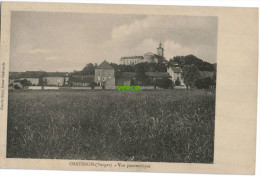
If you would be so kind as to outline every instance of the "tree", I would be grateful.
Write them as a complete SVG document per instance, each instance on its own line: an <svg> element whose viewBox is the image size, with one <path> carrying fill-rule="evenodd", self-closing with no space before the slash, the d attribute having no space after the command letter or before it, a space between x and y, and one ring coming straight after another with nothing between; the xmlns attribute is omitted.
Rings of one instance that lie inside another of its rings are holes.
<svg viewBox="0 0 260 176"><path fill-rule="evenodd" d="M200 74L198 68L193 64L191 65L187 65L183 67L182 73L182 77L184 80L184 82L188 89L189 88L194 88L196 80L200 78Z"/></svg>
<svg viewBox="0 0 260 176"><path fill-rule="evenodd" d="M80 71L74 70L71 75L82 75L82 71Z"/></svg>
<svg viewBox="0 0 260 176"><path fill-rule="evenodd" d="M147 72L153 72L157 71L156 66L157 66L156 63L141 63L141 65L144 65L146 73Z"/></svg>
<svg viewBox="0 0 260 176"><path fill-rule="evenodd" d="M167 72L167 66L165 64L161 63L158 63L154 66L156 67L156 71L161 72Z"/></svg>
<svg viewBox="0 0 260 176"><path fill-rule="evenodd" d="M92 90L96 87L94 86L97 86L97 83L95 82L91 82L90 85L90 86Z"/></svg>
<svg viewBox="0 0 260 176"><path fill-rule="evenodd" d="M42 76L41 78L40 76L39 80L39 84L38 85L40 86L44 86L45 83Z"/></svg>
<svg viewBox="0 0 260 176"><path fill-rule="evenodd" d="M26 79L22 79L24 80L21 80L21 84L23 87L27 86L31 86L33 84L31 82Z"/></svg>
<svg viewBox="0 0 260 176"><path fill-rule="evenodd" d="M217 72L215 70L213 77L212 76L212 81L210 86L212 87L210 88L216 88L216 76Z"/></svg>
<svg viewBox="0 0 260 176"><path fill-rule="evenodd" d="M135 71L135 67L132 65L124 65L122 64L118 65L115 63L110 63L110 65L114 68L115 72L115 77L116 79L119 78L122 72L133 72Z"/></svg>
<svg viewBox="0 0 260 176"><path fill-rule="evenodd" d="M201 71L215 71L216 69L216 64L211 64L200 59L193 55L188 55L184 56L176 56L169 60L167 65L168 67L173 66L176 62L182 68L187 65L191 65L193 64Z"/></svg>
<svg viewBox="0 0 260 176"><path fill-rule="evenodd" d="M198 89L209 89L211 87L212 83L213 80L209 77L205 78L204 78L196 80L195 85Z"/></svg>
<svg viewBox="0 0 260 176"><path fill-rule="evenodd" d="M90 63L86 65L81 72L82 72L83 75L94 75L95 73L95 68L96 68L94 64Z"/></svg>
<svg viewBox="0 0 260 176"><path fill-rule="evenodd" d="M174 57L168 61L167 66L167 67L171 67L175 65L176 63L180 64L178 65L181 66L184 59L184 56L176 56Z"/></svg>
<svg viewBox="0 0 260 176"><path fill-rule="evenodd" d="M140 64L136 64L135 67L136 77L137 81L139 81L143 83L145 85L149 84L149 80L147 74L146 76L146 71L148 63L138 63Z"/></svg>

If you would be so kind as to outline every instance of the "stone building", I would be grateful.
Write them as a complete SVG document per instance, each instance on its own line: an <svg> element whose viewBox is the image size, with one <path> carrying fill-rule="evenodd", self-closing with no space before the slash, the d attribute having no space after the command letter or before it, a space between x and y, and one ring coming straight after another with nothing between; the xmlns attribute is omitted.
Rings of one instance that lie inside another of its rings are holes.
<svg viewBox="0 0 260 176"><path fill-rule="evenodd" d="M157 49L157 55L159 56L164 57L164 48L162 48L162 44L160 43L158 48Z"/></svg>
<svg viewBox="0 0 260 176"><path fill-rule="evenodd" d="M157 47L157 54L151 53L153 52L148 52L143 55L145 56L135 56L121 57L120 60L121 64L126 65L133 65L144 62L151 63L156 63L163 62L165 61L164 54L164 47L163 49L161 43L160 42L158 49Z"/></svg>
<svg viewBox="0 0 260 176"><path fill-rule="evenodd" d="M122 57L120 60L121 64L124 65L134 65L138 63L140 63L144 61L144 57L142 56L130 56L128 57Z"/></svg>
<svg viewBox="0 0 260 176"><path fill-rule="evenodd" d="M115 86L115 72L113 67L106 61L106 60L102 62L95 70L95 81L99 86L103 86L110 87Z"/></svg>
<svg viewBox="0 0 260 176"><path fill-rule="evenodd" d="M177 79L179 81L181 86L182 86L186 85L184 83L184 81L181 74L182 74L182 70L176 62L172 67L167 68L167 71L171 77L172 82L175 83L176 83Z"/></svg>
<svg viewBox="0 0 260 176"><path fill-rule="evenodd" d="M162 63L164 60L165 59L161 56L150 52L146 53L144 55L144 62L151 63L160 63L158 62Z"/></svg>
<svg viewBox="0 0 260 176"><path fill-rule="evenodd" d="M53 86L68 86L69 76L68 72L47 72L42 76L41 80L42 79L44 85Z"/></svg>

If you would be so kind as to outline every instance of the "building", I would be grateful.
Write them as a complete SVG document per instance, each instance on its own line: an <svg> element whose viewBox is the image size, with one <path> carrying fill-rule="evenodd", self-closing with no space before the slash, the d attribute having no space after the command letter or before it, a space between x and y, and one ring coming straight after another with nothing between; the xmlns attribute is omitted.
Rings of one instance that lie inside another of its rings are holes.
<svg viewBox="0 0 260 176"><path fill-rule="evenodd" d="M27 71L25 72L10 72L9 77L9 83L11 83L17 80L26 80L30 82L32 86L36 86L40 84L40 79L43 75L46 72L40 71Z"/></svg>
<svg viewBox="0 0 260 176"><path fill-rule="evenodd" d="M26 80L30 82L32 86L44 86L42 85L51 86L68 86L69 76L70 75L66 72L53 72L35 71L27 71L25 72L10 72L9 75L9 84L10 84L15 81L20 80Z"/></svg>
<svg viewBox="0 0 260 176"><path fill-rule="evenodd" d="M147 53L145 53L144 56L144 62L151 63L161 63L165 60L164 59L162 56L149 52Z"/></svg>
<svg viewBox="0 0 260 176"><path fill-rule="evenodd" d="M148 52L143 55L145 56L135 56L121 57L120 60L121 64L128 65L133 65L144 62L151 63L163 63L165 61L164 54L164 47L163 49L161 44L160 42L158 49L157 47L157 54L151 53L153 52Z"/></svg>
<svg viewBox="0 0 260 176"><path fill-rule="evenodd" d="M75 75L71 76L69 80L69 84L70 86L83 87L89 87L94 81L95 76L93 75Z"/></svg>
<svg viewBox="0 0 260 176"><path fill-rule="evenodd" d="M157 49L157 55L159 56L164 57L164 47L163 49L160 41L159 47Z"/></svg>
<svg viewBox="0 0 260 176"><path fill-rule="evenodd" d="M177 80L178 80L180 85L182 86L186 85L184 83L184 78L183 80L181 73L182 75L182 70L179 66L178 64L174 64L174 66L167 68L167 71L171 77L172 82L173 82L175 85Z"/></svg>
<svg viewBox="0 0 260 176"><path fill-rule="evenodd" d="M144 57L142 56L130 56L128 57L124 57L120 58L120 61L122 65L134 65L138 63L140 63L144 61Z"/></svg>
<svg viewBox="0 0 260 176"><path fill-rule="evenodd" d="M115 86L115 72L113 67L112 67L106 60L102 62L95 70L95 82L100 86L110 87Z"/></svg>
<svg viewBox="0 0 260 176"><path fill-rule="evenodd" d="M69 80L69 76L68 72L45 72L45 74L41 77L43 84L43 85L54 86L68 86Z"/></svg>

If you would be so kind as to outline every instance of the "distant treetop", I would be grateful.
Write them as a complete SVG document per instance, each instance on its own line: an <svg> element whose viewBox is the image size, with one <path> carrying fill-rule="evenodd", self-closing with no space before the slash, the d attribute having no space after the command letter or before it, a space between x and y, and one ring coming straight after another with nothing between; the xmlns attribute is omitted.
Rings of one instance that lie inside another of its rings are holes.
<svg viewBox="0 0 260 176"><path fill-rule="evenodd" d="M169 60L168 65L169 66L174 66L174 64L178 63L181 68L182 68L187 65L192 65L192 64L196 66L197 67L199 71L216 71L216 64L212 64L204 61L200 59L193 55L188 55L184 56L176 56Z"/></svg>

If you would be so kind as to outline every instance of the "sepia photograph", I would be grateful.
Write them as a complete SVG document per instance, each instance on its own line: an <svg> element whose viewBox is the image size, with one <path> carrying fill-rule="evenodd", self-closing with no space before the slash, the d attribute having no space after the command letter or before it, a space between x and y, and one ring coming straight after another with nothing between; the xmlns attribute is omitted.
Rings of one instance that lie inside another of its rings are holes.
<svg viewBox="0 0 260 176"><path fill-rule="evenodd" d="M214 160L214 136L216 80L217 61L216 56L218 17L192 16L133 15L76 13L22 12L11 12L11 25L8 109L7 140L7 158L36 158L59 159L104 160L195 163L205 163L212 164Z"/></svg>
<svg viewBox="0 0 260 176"><path fill-rule="evenodd" d="M36 3L2 2L1 12L0 121L0 167L22 169L71 170L152 172L203 173L226 174L252 174L255 170L257 98L258 32L258 9L252 8L170 6L54 3Z"/></svg>

